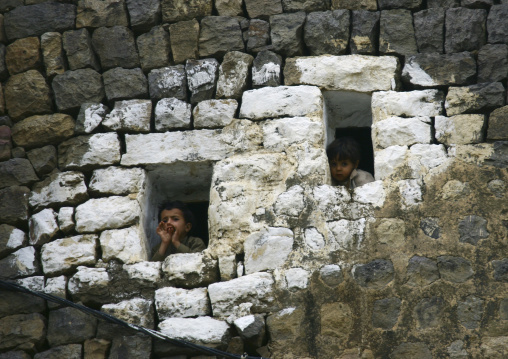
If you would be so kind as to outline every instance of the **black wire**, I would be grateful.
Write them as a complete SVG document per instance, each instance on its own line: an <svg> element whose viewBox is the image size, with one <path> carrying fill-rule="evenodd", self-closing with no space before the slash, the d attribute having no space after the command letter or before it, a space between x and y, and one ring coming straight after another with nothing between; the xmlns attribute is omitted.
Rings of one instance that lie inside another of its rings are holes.
<svg viewBox="0 0 508 359"><path fill-rule="evenodd" d="M188 347L198 351L217 356L238 359L269 359L267 358L248 356L243 356L222 351L182 340L171 338L160 332L140 326L134 324L130 324L111 315L70 301L65 299L41 292L36 292L15 283L0 280L0 288L3 288L7 290L19 292L37 296L46 300L67 306L72 307L101 319L129 328L180 347Z"/></svg>

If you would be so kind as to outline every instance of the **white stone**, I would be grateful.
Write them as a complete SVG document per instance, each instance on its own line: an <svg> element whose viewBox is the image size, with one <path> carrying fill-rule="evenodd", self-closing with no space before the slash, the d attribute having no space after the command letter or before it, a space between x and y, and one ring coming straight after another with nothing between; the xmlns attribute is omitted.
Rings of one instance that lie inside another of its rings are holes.
<svg viewBox="0 0 508 359"><path fill-rule="evenodd" d="M157 131L165 131L173 129L188 129L191 125L191 106L190 104L175 98L164 98L159 100L155 109L155 127Z"/></svg>
<svg viewBox="0 0 508 359"><path fill-rule="evenodd" d="M143 239L137 226L115 230L107 230L102 232L100 236L100 243L102 251L102 259L107 262L113 259L117 259L124 263L129 264L148 260L148 255L144 238Z"/></svg>
<svg viewBox="0 0 508 359"><path fill-rule="evenodd" d="M326 183L330 177L328 160L326 154L322 147L318 147L307 142L302 143L304 144L293 146L290 153L288 150L288 154L298 166L296 171L297 177L301 182L305 182L311 184L317 184Z"/></svg>
<svg viewBox="0 0 508 359"><path fill-rule="evenodd" d="M392 146L412 145L418 143L431 143L432 139L430 120L431 119L427 117L409 118L392 117L377 122L372 125L373 141L374 145L379 148L386 148Z"/></svg>
<svg viewBox="0 0 508 359"><path fill-rule="evenodd" d="M242 277L245 273L244 268L244 263L240 261L241 262L238 262L236 271L237 275L238 278Z"/></svg>
<svg viewBox="0 0 508 359"><path fill-rule="evenodd" d="M420 178L433 169L439 166L447 163L448 158L445 147L442 145L437 145L431 144L429 145L417 144L410 147L408 159L406 160L413 173L412 178Z"/></svg>
<svg viewBox="0 0 508 359"><path fill-rule="evenodd" d="M238 102L233 99L226 99L224 100L208 100L199 102L193 110L194 128L198 129L203 128L218 128L226 126L232 122L238 107Z"/></svg>
<svg viewBox="0 0 508 359"><path fill-rule="evenodd" d="M381 180L387 178L396 172L397 168L398 169L405 164L408 154L408 150L407 146L392 146L381 150L375 151L374 155L375 161L374 160L375 172L375 178Z"/></svg>
<svg viewBox="0 0 508 359"><path fill-rule="evenodd" d="M157 164L168 164L178 162L189 162L216 161L227 157L232 148L221 140L220 130L196 130L194 131L155 133L140 135L126 135L126 153L123 155L121 164L125 166Z"/></svg>
<svg viewBox="0 0 508 359"><path fill-rule="evenodd" d="M125 300L115 304L106 304L101 307L101 311L113 316L128 323L148 328L154 328L154 317L152 301L141 298L132 298L134 299Z"/></svg>
<svg viewBox="0 0 508 359"><path fill-rule="evenodd" d="M74 229L75 225L73 217L74 215L74 208L72 207L62 207L59 209L58 216L58 227L59 225L61 231L65 233L69 233L70 232Z"/></svg>
<svg viewBox="0 0 508 359"><path fill-rule="evenodd" d="M371 204L375 207L382 207L386 198L386 192L383 185L382 181L378 180L373 182L368 183L354 189L353 200L356 202L367 204Z"/></svg>
<svg viewBox="0 0 508 359"><path fill-rule="evenodd" d="M309 272L304 269L300 268L291 268L286 271L285 276L287 286L289 290L295 290L304 289L308 287L309 277Z"/></svg>
<svg viewBox="0 0 508 359"><path fill-rule="evenodd" d="M327 90L343 90L361 92L368 92L393 89L393 85L398 77L399 60L395 57L389 56L382 56L378 57L374 56L354 55L337 56L323 55L324 56L302 57L287 60L285 70L285 83L289 85L297 85L302 84L315 85Z"/></svg>
<svg viewBox="0 0 508 359"><path fill-rule="evenodd" d="M55 240L42 246L41 253L41 257L44 273L48 275L58 274L64 272L81 265L94 265L96 262L96 244L97 236L93 235L80 235L76 236L65 238Z"/></svg>
<svg viewBox="0 0 508 359"><path fill-rule="evenodd" d="M81 119L82 123L81 125L83 128L83 133L89 134L93 132L100 124L106 116L108 109L106 106L100 103L87 103L82 105L80 113L80 116L83 115L83 119L78 117L78 123Z"/></svg>
<svg viewBox="0 0 508 359"><path fill-rule="evenodd" d="M200 253L179 253L168 256L164 261L162 265L162 270L168 280L180 285L184 283L187 287L205 285L219 279L217 277L217 260L213 259L209 256L202 252Z"/></svg>
<svg viewBox="0 0 508 359"><path fill-rule="evenodd" d="M283 117L292 117L307 116L315 114L320 114L322 111L322 97L321 92L317 87L311 86L281 86L277 87L266 87L254 90L244 91L242 99L242 103L239 117L257 120L268 118Z"/></svg>
<svg viewBox="0 0 508 359"><path fill-rule="evenodd" d="M216 94L216 98L240 98L242 93L247 87L247 80L249 79L250 69L254 59L251 55L237 51L230 51L225 54L221 65L219 68L219 74L217 82Z"/></svg>
<svg viewBox="0 0 508 359"><path fill-rule="evenodd" d="M272 275L268 273L255 273L225 282L220 282L209 285L208 290L212 306L212 311L215 317L227 317L234 313L235 309L243 303L252 303L258 313L268 312L273 304L274 298L273 288L274 282Z"/></svg>
<svg viewBox="0 0 508 359"><path fill-rule="evenodd" d="M210 315L210 303L206 288L197 288L188 290L180 288L168 287L155 290L155 304L159 320L163 320L174 317L183 318L188 317L205 316Z"/></svg>
<svg viewBox="0 0 508 359"><path fill-rule="evenodd" d="M360 219L351 221L343 219L336 221L326 223L329 231L328 236L332 249L349 250L354 249L354 245L357 249L361 245L365 233L366 221L364 217Z"/></svg>
<svg viewBox="0 0 508 359"><path fill-rule="evenodd" d="M20 249L9 255L0 261L6 263L1 265L0 265L3 269L4 265L11 269L15 269L16 273L15 277L19 277L32 275L38 272L39 269L37 257L36 258L37 252L33 246L28 246ZM0 273L0 278L5 279L4 273Z"/></svg>
<svg viewBox="0 0 508 359"><path fill-rule="evenodd" d="M4 249L8 250L11 249L16 249L20 247L24 244L27 239L26 233L15 227L9 228L9 226L5 224L1 224L0 227L4 226L10 229L10 232L7 241L1 243L0 252Z"/></svg>
<svg viewBox="0 0 508 359"><path fill-rule="evenodd" d="M281 68L280 64L277 64L273 62L269 62L262 65L262 67L257 70L253 65L252 72L252 85L255 87L265 86L268 82L272 80L276 80L280 78L280 72Z"/></svg>
<svg viewBox="0 0 508 359"><path fill-rule="evenodd" d="M345 207L348 206L351 200L351 196L345 186L339 186L321 185L313 189L312 194L316 205L316 209L321 211L326 220L342 217Z"/></svg>
<svg viewBox="0 0 508 359"><path fill-rule="evenodd" d="M242 317L235 320L234 323L235 327L241 332L242 332L256 321L256 316L254 315L247 315L249 316Z"/></svg>
<svg viewBox="0 0 508 359"><path fill-rule="evenodd" d="M376 92L372 94L372 109L373 123L393 116L406 117L415 117L419 116L430 117L434 117L443 114L444 95L438 90L432 90L420 90L404 92L390 91L386 91Z"/></svg>
<svg viewBox="0 0 508 359"><path fill-rule="evenodd" d="M402 76L410 79L410 83L415 85L422 86L432 87L433 86L438 85L428 73L424 71L416 61L413 61L412 56L405 64L403 68Z"/></svg>
<svg viewBox="0 0 508 359"><path fill-rule="evenodd" d="M237 265L236 256L234 255L231 255L227 256L223 256L219 257L218 262L219 260L219 268L221 281L225 281L233 279L236 277L236 273Z"/></svg>
<svg viewBox="0 0 508 359"><path fill-rule="evenodd" d="M133 224L138 220L140 213L140 207L138 202L127 197L112 196L105 198L91 199L76 208L75 218L76 220L76 230L81 233L101 231L107 229L114 229L128 226Z"/></svg>
<svg viewBox="0 0 508 359"><path fill-rule="evenodd" d="M293 233L289 228L275 228L271 227L264 230L252 234L248 236L244 243L245 259L245 269L247 274L249 274L265 270L274 269L284 264L292 249L294 240Z"/></svg>
<svg viewBox="0 0 508 359"><path fill-rule="evenodd" d="M44 291L44 276L33 276L31 277L23 278L16 280L16 284L18 284L31 290L40 292Z"/></svg>
<svg viewBox="0 0 508 359"><path fill-rule="evenodd" d="M82 293L88 293L89 296L93 297L99 293L107 292L111 283L109 275L105 268L90 268L82 266L79 266L76 273L70 279L68 285L68 289L72 296Z"/></svg>
<svg viewBox="0 0 508 359"><path fill-rule="evenodd" d="M404 206L409 207L414 206L418 204L422 201L422 195L421 186L419 180L415 179L411 179L407 180L402 180L397 182Z"/></svg>
<svg viewBox="0 0 508 359"><path fill-rule="evenodd" d="M472 163L480 166L484 165L485 160L490 159L494 153L493 144L489 143L479 143L481 144L461 145L454 145L448 148L448 155L455 158L468 163Z"/></svg>
<svg viewBox="0 0 508 359"><path fill-rule="evenodd" d="M325 265L319 269L320 276L327 285L334 286L339 284L343 281L343 277L342 270L340 266L336 264L328 264L330 265Z"/></svg>
<svg viewBox="0 0 508 359"><path fill-rule="evenodd" d="M106 129L117 131L150 132L150 121L152 109L152 104L151 100L132 99L134 100L117 101L114 108L105 118L102 124Z"/></svg>
<svg viewBox="0 0 508 359"><path fill-rule="evenodd" d="M30 235L29 244L32 245L41 245L48 242L58 233L59 229L57 222L57 215L53 209L48 208L41 211L33 215L29 220L29 231Z"/></svg>
<svg viewBox="0 0 508 359"><path fill-rule="evenodd" d="M165 320L159 324L159 328L162 333L172 338L183 340L198 344L218 345L227 343L229 335L229 326L226 322L207 317L200 317L198 318L171 318Z"/></svg>
<svg viewBox="0 0 508 359"><path fill-rule="evenodd" d="M484 141L483 130L485 122L485 116L478 114L466 114L462 115L456 115L451 117L437 116L435 119L436 139L441 143L448 145L456 144L460 145L478 143Z"/></svg>
<svg viewBox="0 0 508 359"><path fill-rule="evenodd" d="M146 173L144 169L140 168L126 168L111 166L104 169L96 169L93 173L89 185L91 191L102 194L125 195L132 193L138 193L144 188Z"/></svg>
<svg viewBox="0 0 508 359"><path fill-rule="evenodd" d="M66 150L66 156L63 160L61 156L59 159L59 166L65 169L69 168L70 169L94 166L102 166L113 165L119 163L121 158L120 147L120 141L117 134L114 132L109 132L107 133L99 133L92 135L86 136L85 142L71 142L70 146ZM68 141L75 141L74 138Z"/></svg>
<svg viewBox="0 0 508 359"><path fill-rule="evenodd" d="M129 279L145 281L149 282L156 283L161 279L161 262L152 262L145 261L128 265L126 264L122 267L127 273Z"/></svg>
<svg viewBox="0 0 508 359"><path fill-rule="evenodd" d="M275 213L278 215L283 215L297 217L300 215L304 208L304 190L301 186L295 185L287 190L287 191L279 195L274 205Z"/></svg>
<svg viewBox="0 0 508 359"><path fill-rule="evenodd" d="M84 180L84 175L79 172L63 172L52 175L48 180L41 183L41 187L34 188L30 194L29 202L31 207L40 208L52 205L58 205L70 203L74 203L82 198L84 199L88 198L87 189Z"/></svg>
<svg viewBox="0 0 508 359"><path fill-rule="evenodd" d="M57 277L47 278L46 283L44 287L44 292L61 298L66 298L67 277L63 275Z"/></svg>
<svg viewBox="0 0 508 359"><path fill-rule="evenodd" d="M292 118L285 118L266 121L263 126L263 146L268 149L275 151L282 151L293 144L307 141L313 144L319 145L323 143L324 139L324 129L322 123L317 122L305 117L296 117Z"/></svg>
<svg viewBox="0 0 508 359"><path fill-rule="evenodd" d="M306 228L304 232L304 241L307 247L308 247L312 250L319 250L323 249L325 245L325 241L324 237L316 228L312 227L310 228Z"/></svg>

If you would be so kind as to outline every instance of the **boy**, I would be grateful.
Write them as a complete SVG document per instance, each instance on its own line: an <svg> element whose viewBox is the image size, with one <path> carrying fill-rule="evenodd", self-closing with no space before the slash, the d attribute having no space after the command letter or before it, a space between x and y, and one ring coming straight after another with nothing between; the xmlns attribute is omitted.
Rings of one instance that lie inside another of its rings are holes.
<svg viewBox="0 0 508 359"><path fill-rule="evenodd" d="M332 185L343 185L350 189L352 189L374 181L374 177L368 172L358 169L357 168L361 158L361 153L359 144L353 138L347 137L340 137L329 144L326 150L331 172L332 180Z"/></svg>
<svg viewBox="0 0 508 359"><path fill-rule="evenodd" d="M153 255L151 261L163 261L168 255L176 253L193 253L202 251L206 248L205 244L200 238L189 236L191 230L194 222L194 217L192 213L184 203L180 201L173 201L167 203L160 208L159 215L160 222L156 230L161 239L161 243L153 249Z"/></svg>

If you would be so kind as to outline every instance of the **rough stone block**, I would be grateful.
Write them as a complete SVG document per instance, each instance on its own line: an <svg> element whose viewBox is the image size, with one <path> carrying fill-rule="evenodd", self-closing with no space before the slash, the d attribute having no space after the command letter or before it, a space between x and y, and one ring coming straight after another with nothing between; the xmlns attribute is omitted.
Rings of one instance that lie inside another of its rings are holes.
<svg viewBox="0 0 508 359"><path fill-rule="evenodd" d="M381 11L380 22L379 49L380 54L393 54L405 56L415 54L417 53L417 49L414 31L412 14L410 10L400 9L396 10L385 10Z"/></svg>
<svg viewBox="0 0 508 359"><path fill-rule="evenodd" d="M392 146L410 146L417 143L428 144L432 142L432 137L430 119L429 117L401 118L400 117L390 117L390 118L376 122L372 127L373 135L373 142L375 147L380 148L386 148Z"/></svg>
<svg viewBox="0 0 508 359"><path fill-rule="evenodd" d="M218 280L218 271L217 260L215 260L203 253L182 253L178 254L174 254L167 257L162 266L162 270L171 285L182 286L188 288L192 288L202 286L206 286Z"/></svg>
<svg viewBox="0 0 508 359"><path fill-rule="evenodd" d="M434 296L430 298L425 298L418 302L414 310L418 328L423 329L435 328L439 327L443 324L445 313L445 303L443 298Z"/></svg>
<svg viewBox="0 0 508 359"><path fill-rule="evenodd" d="M152 343L151 338L141 334L136 334L134 335L123 335L117 336L112 339L109 357L113 359L113 358L118 359L124 356L130 358L146 358L151 356Z"/></svg>
<svg viewBox="0 0 508 359"><path fill-rule="evenodd" d="M243 10L242 6L243 4L242 0L217 0L213 3L215 3L215 8L216 8L219 15L220 16L244 16Z"/></svg>
<svg viewBox="0 0 508 359"><path fill-rule="evenodd" d="M283 56L291 57L303 55L304 44L303 39L303 29L306 18L305 12L298 12L294 13L280 14L270 16L271 37L273 49L273 51Z"/></svg>
<svg viewBox="0 0 508 359"><path fill-rule="evenodd" d="M228 100L211 100L203 101L197 104L193 111L194 128L218 128L226 126L232 122L238 107L238 102L232 98Z"/></svg>
<svg viewBox="0 0 508 359"><path fill-rule="evenodd" d="M382 182L380 181L374 181L355 188L353 194L353 200L359 203L364 204L368 204L378 208L382 207L386 198L386 192Z"/></svg>
<svg viewBox="0 0 508 359"><path fill-rule="evenodd" d="M90 180L89 187L91 191L104 195L127 195L131 193L138 193L145 187L145 171L141 168L126 168L111 166L104 169L98 169L94 171Z"/></svg>
<svg viewBox="0 0 508 359"><path fill-rule="evenodd" d="M102 251L102 257L105 262L108 262L113 259L119 260L123 263L130 264L148 260L148 255L144 238L142 236L137 226L116 230L107 230L102 232L99 239Z"/></svg>
<svg viewBox="0 0 508 359"><path fill-rule="evenodd" d="M203 18L200 24L199 45L199 55L201 58L212 57L222 58L227 52L234 51L244 51L245 49L240 24L237 18L225 16L208 16Z"/></svg>
<svg viewBox="0 0 508 359"><path fill-rule="evenodd" d="M30 246L28 247L24 247L20 249L0 260L0 279L4 280L34 275L40 273L40 266L36 251L34 247Z"/></svg>
<svg viewBox="0 0 508 359"><path fill-rule="evenodd" d="M93 132L102 122L109 111L108 107L100 103L82 103L79 113L76 120L75 133L78 134L88 134Z"/></svg>
<svg viewBox="0 0 508 359"><path fill-rule="evenodd" d="M187 290L179 288L165 287L155 291L155 304L159 320L162 321L171 318L183 318L190 317L207 316L211 314L210 307L210 303L206 288L198 288Z"/></svg>
<svg viewBox="0 0 508 359"><path fill-rule="evenodd" d="M34 355L34 359L61 359L65 358L72 359L79 359L82 357L82 353L83 349L81 344L69 344L57 346L45 351L38 353Z"/></svg>
<svg viewBox="0 0 508 359"><path fill-rule="evenodd" d="M161 277L160 268L161 270L161 262L141 262L137 263L128 265L126 264L122 267L127 274L130 280L143 282L156 283L160 281Z"/></svg>
<svg viewBox="0 0 508 359"><path fill-rule="evenodd" d="M30 314L25 314L11 315L0 319L0 349L3 350L16 348L21 350L25 348L29 350L34 346L40 346L45 341L46 335L46 320L44 316L38 313L32 313Z"/></svg>
<svg viewBox="0 0 508 359"><path fill-rule="evenodd" d="M372 323L373 327L388 330L392 329L397 322L400 312L401 304L401 300L398 298L384 298L386 299L381 299L374 302L372 318Z"/></svg>
<svg viewBox="0 0 508 359"><path fill-rule="evenodd" d="M488 44L483 46L478 53L478 83L489 82L494 82L506 80L508 76L508 45L504 44Z"/></svg>
<svg viewBox="0 0 508 359"><path fill-rule="evenodd" d="M200 28L197 19L193 19L188 21L183 21L172 24L169 26L171 46L171 50L173 55L173 60L175 64L183 64L188 59L197 59L199 56L198 50L199 36L199 32Z"/></svg>
<svg viewBox="0 0 508 359"><path fill-rule="evenodd" d="M118 0L93 1L80 0L78 4L76 20L76 28L93 28L117 26L128 26L127 10L125 6L125 2Z"/></svg>
<svg viewBox="0 0 508 359"><path fill-rule="evenodd" d="M106 304L101 307L101 311L113 316L128 323L151 329L154 329L154 319L153 304L151 300L140 298L134 298L129 300L125 300L115 304Z"/></svg>
<svg viewBox="0 0 508 359"><path fill-rule="evenodd" d="M167 131L173 129L189 129L191 126L191 105L175 98L164 98L159 100L155 109L155 127L157 131Z"/></svg>
<svg viewBox="0 0 508 359"><path fill-rule="evenodd" d="M407 284L411 286L425 286L430 284L434 282L439 279L439 273L437 265L437 262L426 257L414 256L409 261L407 269Z"/></svg>
<svg viewBox="0 0 508 359"><path fill-rule="evenodd" d="M406 164L406 160L408 155L408 151L407 146L392 146L381 150L375 151L375 169L376 179L383 179L387 178L391 176L395 173L397 169Z"/></svg>
<svg viewBox="0 0 508 359"><path fill-rule="evenodd" d="M421 53L443 53L444 49L444 33L445 9L441 8L430 8L432 9L423 10L413 14L416 41L418 46L418 51Z"/></svg>
<svg viewBox="0 0 508 359"><path fill-rule="evenodd" d="M386 119L392 116L411 117L421 116L434 117L443 113L444 94L440 91L436 90L416 90L418 91L398 92L393 91L383 92L375 92L372 96L372 110L373 122L375 122Z"/></svg>
<svg viewBox="0 0 508 359"><path fill-rule="evenodd" d="M416 144L411 146L407 160L407 163L411 171L410 177L415 178L421 178L429 172L443 164L447 164L448 158L446 149L443 145L429 144Z"/></svg>
<svg viewBox="0 0 508 359"><path fill-rule="evenodd" d="M465 298L465 300L458 303L457 312L458 318L461 325L468 329L475 329L479 327L482 318L483 312L483 307L484 301L472 295Z"/></svg>
<svg viewBox="0 0 508 359"><path fill-rule="evenodd" d="M154 26L149 32L139 35L136 40L138 50L140 59L141 67L145 73L154 69L169 66L171 49L170 44L170 34L161 26ZM127 3L131 3L135 6L139 6L140 1L130 0ZM159 3L159 1L153 0L146 0L144 2Z"/></svg>
<svg viewBox="0 0 508 359"><path fill-rule="evenodd" d="M245 5L248 15L248 17L252 19L256 18L260 18L267 19L269 16L282 13L283 11L282 4L281 0L244 0Z"/></svg>
<svg viewBox="0 0 508 359"><path fill-rule="evenodd" d="M89 358L106 358L109 352L110 346L110 341L103 339L89 339L84 342L83 345L84 357L88 359Z"/></svg>
<svg viewBox="0 0 508 359"><path fill-rule="evenodd" d="M477 245L480 240L488 237L490 233L486 229L487 221L481 217L474 215L469 215L459 222L459 231L460 237L458 241L472 244Z"/></svg>
<svg viewBox="0 0 508 359"><path fill-rule="evenodd" d="M148 75L149 89L151 99L159 99L173 97L185 101L187 98L187 79L185 69L183 65L178 65L170 67L166 67L159 69L152 70Z"/></svg>
<svg viewBox="0 0 508 359"><path fill-rule="evenodd" d="M30 206L37 210L42 208L51 206L76 205L88 199L87 188L84 182L84 174L77 172L61 172L59 173L55 173L35 185L34 186L30 195Z"/></svg>
<svg viewBox="0 0 508 359"><path fill-rule="evenodd" d="M234 325L236 329L242 340L246 342L256 348L260 347L263 343L265 334L265 321L263 315L250 315L243 317L239 318L234 321Z"/></svg>
<svg viewBox="0 0 508 359"><path fill-rule="evenodd" d="M445 42L445 53L453 53L478 50L487 42L486 24L487 18L487 11L484 9L470 9L462 7L458 8L452 8L447 10L445 24L446 29Z"/></svg>
<svg viewBox="0 0 508 359"><path fill-rule="evenodd" d="M508 259L506 258L505 258L501 260L495 260L491 262L492 266L494 270L493 274L494 280L499 281L508 282Z"/></svg>
<svg viewBox="0 0 508 359"><path fill-rule="evenodd" d="M215 59L203 59L201 60L187 60L185 67L185 71L187 76L188 87L191 92L191 103L194 104L201 101L213 98L216 86L218 76L219 62Z"/></svg>
<svg viewBox="0 0 508 359"><path fill-rule="evenodd" d="M360 286L368 288L376 289L380 289L384 287L394 279L394 270L392 262L388 260L380 259L376 259L366 264L360 265L355 265L352 270L352 274L355 280Z"/></svg>
<svg viewBox="0 0 508 359"><path fill-rule="evenodd" d="M408 358L431 359L433 358L432 354L428 347L425 343L416 343L406 342L399 345L394 349L390 355L392 359L403 359Z"/></svg>
<svg viewBox="0 0 508 359"><path fill-rule="evenodd" d="M505 105L506 91L502 83L498 82L493 83L484 83L462 87L450 87L446 97L445 108L448 116L465 113L490 111L498 107Z"/></svg>
<svg viewBox="0 0 508 359"><path fill-rule="evenodd" d="M48 174L53 171L56 167L57 163L57 152L54 146L49 145L43 147L31 150L26 153L29 160L38 176L43 176Z"/></svg>
<svg viewBox="0 0 508 359"><path fill-rule="evenodd" d="M125 99L146 98L148 97L148 83L143 71L139 68L130 69L114 68L103 73L103 79L106 96L109 101L113 101Z"/></svg>
<svg viewBox="0 0 508 359"><path fill-rule="evenodd" d="M103 99L105 95L101 75L92 69L80 69L73 71L67 71L60 75L56 75L52 83L52 87L54 92L56 105L60 111L64 111L77 110L84 103L90 102L95 103L100 103Z"/></svg>
<svg viewBox="0 0 508 359"><path fill-rule="evenodd" d="M252 19L249 23L249 28L247 32L247 42L246 44L248 52L255 53L266 50L270 47L270 27L269 22L263 20L257 19Z"/></svg>
<svg viewBox="0 0 508 359"><path fill-rule="evenodd" d="M11 75L16 74L30 70L37 70L42 64L42 59L40 51L40 41L38 37L26 37L28 38L19 39L10 44L6 47L5 60L6 67Z"/></svg>
<svg viewBox="0 0 508 359"><path fill-rule="evenodd" d="M25 233L21 230L7 224L0 224L0 256L3 256L9 253L13 252L23 246L27 243L27 237Z"/></svg>
<svg viewBox="0 0 508 359"><path fill-rule="evenodd" d="M461 257L445 256L438 256L437 259L437 264L441 278L441 279L455 283L462 283L470 279L474 274L470 261L466 259Z"/></svg>
<svg viewBox="0 0 508 359"><path fill-rule="evenodd" d="M493 111L490 115L488 121L488 125L487 140L508 140L508 120L507 122L508 114L508 106L504 106Z"/></svg>
<svg viewBox="0 0 508 359"><path fill-rule="evenodd" d="M0 162L0 188L12 186L25 185L30 185L39 179L35 173L30 161L24 158L14 158L4 162Z"/></svg>
<svg viewBox="0 0 508 359"><path fill-rule="evenodd" d="M65 238L55 240L42 246L41 253L41 259L44 272L47 275L57 275L68 271L82 265L94 265L96 262L96 244L97 236L93 235L80 235L76 236Z"/></svg>
<svg viewBox="0 0 508 359"><path fill-rule="evenodd" d="M331 9L333 10L337 9L360 10L376 11L378 8L376 0L331 0Z"/></svg>
<svg viewBox="0 0 508 359"><path fill-rule="evenodd" d="M15 314L41 313L46 311L46 303L44 299L28 294L6 290L2 290L0 293L0 316L3 317ZM13 281L16 284L33 291L43 291L44 285L44 276L34 276L30 277L24 278ZM1 354L0 358L2 358Z"/></svg>
<svg viewBox="0 0 508 359"><path fill-rule="evenodd" d="M484 357L488 358L497 359L501 359L508 354L506 349L508 345L508 336L502 336L500 337L484 337L482 341L481 347L481 352Z"/></svg>
<svg viewBox="0 0 508 359"><path fill-rule="evenodd" d="M58 232L59 228L57 222L57 215L51 208L47 208L35 214L30 218L29 223L30 237L29 241L30 245L35 245L39 246L50 241Z"/></svg>
<svg viewBox="0 0 508 359"><path fill-rule="evenodd" d="M229 336L229 326L226 322L207 317L201 317L197 318L170 318L163 321L159 324L160 331L172 338L188 341L199 344L216 346L227 343Z"/></svg>
<svg viewBox="0 0 508 359"><path fill-rule="evenodd" d="M324 132L321 124L306 117L296 117L292 118L285 118L272 120L265 123L262 128L263 132L263 146L268 149L275 151L284 151L292 145L297 143L301 143L307 141L313 144L320 144L323 140Z"/></svg>
<svg viewBox="0 0 508 359"><path fill-rule="evenodd" d="M63 35L62 40L63 48L65 51L70 70L75 70L90 67L97 71L100 71L99 63L92 48L91 36L87 29L83 29L66 31Z"/></svg>
<svg viewBox="0 0 508 359"><path fill-rule="evenodd" d="M61 231L67 234L74 230L75 225L73 217L74 215L74 208L72 207L62 207L59 209L58 216L58 225Z"/></svg>
<svg viewBox="0 0 508 359"><path fill-rule="evenodd" d="M111 300L109 293L109 289L111 285L111 281L108 273L105 268L90 268L82 266L79 266L75 275L70 278L68 285L68 290L74 301L81 301L85 303L102 304L110 302Z"/></svg>
<svg viewBox="0 0 508 359"><path fill-rule="evenodd" d="M364 217L357 220L348 220L344 219L328 222L327 221L327 226L331 251L332 250L344 250L348 251L353 249L357 245L363 241L365 230L365 226L366 222ZM358 280L363 281L363 278Z"/></svg>
<svg viewBox="0 0 508 359"><path fill-rule="evenodd" d="M350 14L348 10L333 10L335 11L313 12L308 14L305 24L304 33L304 40L307 47L310 51L310 55L322 55L324 54L339 55L345 54L349 43L350 25Z"/></svg>
<svg viewBox="0 0 508 359"><path fill-rule="evenodd" d="M66 64L64 59L64 55L62 45L62 35L57 32L48 32L41 35L41 48L45 69L46 74L49 78L53 78L56 75L64 73L67 69Z"/></svg>
<svg viewBox="0 0 508 359"><path fill-rule="evenodd" d="M65 299L67 298L66 292L67 284L67 277L62 275L57 277L47 278L46 282L42 291L45 293L58 297ZM48 306L51 308L59 307L59 304L51 302L48 302Z"/></svg>
<svg viewBox="0 0 508 359"><path fill-rule="evenodd" d="M29 117L15 124L12 129L12 139L17 145L26 148L38 147L50 144L55 144L64 140L65 140L74 135L75 122L71 116L64 114L59 114L58 113L51 115L37 115Z"/></svg>
<svg viewBox="0 0 508 359"><path fill-rule="evenodd" d="M427 3L428 8L444 8L459 7L460 5L460 0L428 0Z"/></svg>
<svg viewBox="0 0 508 359"><path fill-rule="evenodd" d="M508 44L508 25L505 20L508 15L508 3L503 3L499 5L493 5L490 9L487 19L487 24L488 42L492 44L495 43L501 43Z"/></svg>
<svg viewBox="0 0 508 359"><path fill-rule="evenodd" d="M48 328L48 333L47 338L50 345L54 346L79 342L92 338L95 334L97 325L97 320L96 318L74 308L67 307L55 310L49 311Z"/></svg>
<svg viewBox="0 0 508 359"><path fill-rule="evenodd" d="M274 211L277 216L285 216L298 217L303 210L305 205L304 202L304 189L300 186L296 185L288 189L287 191L280 194L274 204ZM287 232L285 228L270 228L268 229L256 234L251 235L255 241L251 241L249 250L257 250L259 245L264 245L263 238L269 241L271 236L281 236L283 237L287 235L292 238L292 234L291 231ZM274 243L270 244L274 246Z"/></svg>
<svg viewBox="0 0 508 359"><path fill-rule="evenodd" d="M180 0L161 0L162 17L163 23L171 23L180 21L189 20L196 18L200 19L206 16L212 15L212 8L213 4L212 0L188 0L184 1Z"/></svg>
<svg viewBox="0 0 508 359"><path fill-rule="evenodd" d="M154 26L160 22L161 18L161 7L160 0L126 0L126 4L130 20L130 24L135 31L147 31Z"/></svg>
<svg viewBox="0 0 508 359"><path fill-rule="evenodd" d="M28 199L30 191L27 187L21 186L12 186L0 190L0 222L16 226L25 226L28 218Z"/></svg>
<svg viewBox="0 0 508 359"><path fill-rule="evenodd" d="M352 20L350 44L351 54L375 55L378 47L380 12L377 12L362 10L352 11Z"/></svg>
<svg viewBox="0 0 508 359"><path fill-rule="evenodd" d="M285 279L287 287L290 291L295 291L307 288L309 283L309 272L304 269L300 268L291 268L286 271L285 275Z"/></svg>
<svg viewBox="0 0 508 359"><path fill-rule="evenodd" d="M260 51L257 55L253 62L252 71L252 84L253 88L258 88L266 86L270 86L275 87L280 86L281 82L281 72L282 58L278 55L270 51Z"/></svg>
<svg viewBox="0 0 508 359"><path fill-rule="evenodd" d="M304 11L308 13L319 11L324 11L329 9L329 2L326 0L282 0L283 12L288 13L300 11Z"/></svg>
<svg viewBox="0 0 508 359"><path fill-rule="evenodd" d="M246 239L244 243L245 257L245 268L246 274L250 274L270 269L274 269L283 265L288 257L292 250L294 239L294 234L290 229L284 228L269 228L266 230L251 234Z"/></svg>
<svg viewBox="0 0 508 359"><path fill-rule="evenodd" d="M106 115L104 120L102 121L102 125L108 130L124 132L150 132L150 122L152 111L152 102L149 100L141 100L135 99L133 100L117 101L114 108L110 113Z"/></svg>
<svg viewBox="0 0 508 359"><path fill-rule="evenodd" d="M136 49L134 36L132 32L129 28L122 26L115 26L111 27L101 27L95 30L92 36L92 44L99 58L101 66L104 71L116 67L120 67L128 69L131 68L139 67L140 63L138 53Z"/></svg>
<svg viewBox="0 0 508 359"><path fill-rule="evenodd" d="M346 340L350 331L351 331L353 324L351 307L347 304L338 302L329 303L323 304L320 309L320 313L321 335L331 337L337 339Z"/></svg>
<svg viewBox="0 0 508 359"><path fill-rule="evenodd" d="M388 9L395 9L400 8L413 10L419 8L422 4L422 0L379 0L379 7L381 10Z"/></svg>
<svg viewBox="0 0 508 359"><path fill-rule="evenodd" d="M217 84L216 95L216 99L227 98L240 99L243 93L247 88L248 84L250 81L251 68L254 58L250 55L236 51L231 51L225 55L222 63L219 68L219 72Z"/></svg>

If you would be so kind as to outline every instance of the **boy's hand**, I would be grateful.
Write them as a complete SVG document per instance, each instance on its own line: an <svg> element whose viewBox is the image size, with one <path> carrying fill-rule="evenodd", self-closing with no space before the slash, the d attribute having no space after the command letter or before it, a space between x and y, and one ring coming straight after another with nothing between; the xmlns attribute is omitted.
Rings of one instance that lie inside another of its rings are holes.
<svg viewBox="0 0 508 359"><path fill-rule="evenodd" d="M176 232L174 227L166 223L161 221L158 226L156 230L157 233L161 238L162 243L165 244L165 248L166 246L172 243L175 248L178 248L180 245L180 234L177 230Z"/></svg>

